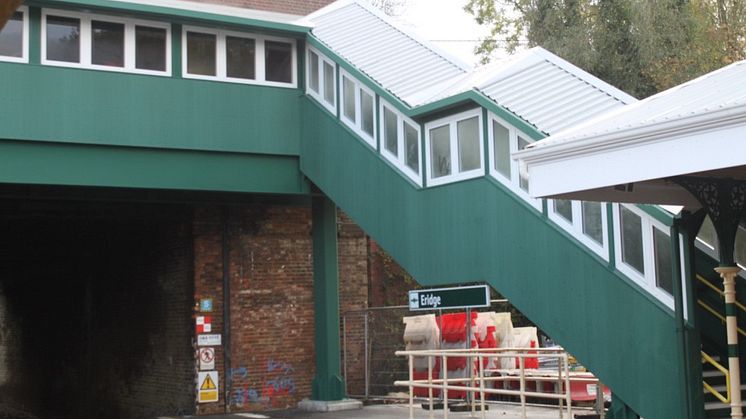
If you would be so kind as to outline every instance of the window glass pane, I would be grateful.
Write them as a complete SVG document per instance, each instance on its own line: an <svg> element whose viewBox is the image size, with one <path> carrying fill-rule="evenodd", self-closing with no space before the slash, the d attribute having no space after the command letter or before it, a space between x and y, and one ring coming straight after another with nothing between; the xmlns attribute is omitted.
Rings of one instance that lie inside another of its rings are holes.
<svg viewBox="0 0 746 419"><path fill-rule="evenodd" d="M343 109L343 113L346 117L354 122L356 112L355 107L356 103L355 98L355 84L351 80L344 76L342 76L342 81Z"/></svg>
<svg viewBox="0 0 746 419"><path fill-rule="evenodd" d="M584 234L599 244L603 246L603 225L602 220L604 205L597 202L581 202L582 214L582 228Z"/></svg>
<svg viewBox="0 0 746 419"><path fill-rule="evenodd" d="M212 34L208 34L192 32L187 32L187 72L190 74L216 76L216 36Z"/></svg>
<svg viewBox="0 0 746 419"><path fill-rule="evenodd" d="M384 107L384 146L386 150L395 156L398 156L398 138L397 115L386 107Z"/></svg>
<svg viewBox="0 0 746 419"><path fill-rule="evenodd" d="M435 178L450 175L451 173L450 129L449 124L444 126L430 130L431 154L431 166L432 177Z"/></svg>
<svg viewBox="0 0 746 419"><path fill-rule="evenodd" d="M76 63L80 61L80 48L79 44L80 36L80 23L79 19L53 16L47 16L46 33L46 51L47 59L57 61L72 62Z"/></svg>
<svg viewBox="0 0 746 419"><path fill-rule="evenodd" d="M477 169L481 167L481 160L479 142L479 117L474 117L469 119L457 122L457 129L459 153L459 171L463 172Z"/></svg>
<svg viewBox="0 0 746 419"><path fill-rule="evenodd" d="M324 100L333 106L335 103L334 78L334 67L330 64L324 61L323 65L324 81Z"/></svg>
<svg viewBox="0 0 746 419"><path fill-rule="evenodd" d="M653 228L653 234L655 254L655 261L656 283L657 286L670 294L673 293L672 285L671 258L671 245L669 236L657 228Z"/></svg>
<svg viewBox="0 0 746 419"><path fill-rule="evenodd" d="M361 89L360 91L361 113L361 120L362 130L371 136L375 135L374 134L374 126L375 122L374 109L374 98L368 93Z"/></svg>
<svg viewBox="0 0 746 419"><path fill-rule="evenodd" d="M519 176L519 187L528 193L529 187L529 181L525 174L520 173ZM530 144L527 140L520 136L518 136L517 141L518 150L522 150Z"/></svg>
<svg viewBox="0 0 746 419"><path fill-rule="evenodd" d="M511 178L510 155L509 132L508 128L504 127L496 121L492 121L493 129L493 146L495 154L494 159L494 169L504 176L509 179Z"/></svg>
<svg viewBox="0 0 746 419"><path fill-rule="evenodd" d="M622 260L639 272L644 274L643 250L642 237L642 231L641 218L630 210L625 207L620 205L622 253Z"/></svg>
<svg viewBox="0 0 746 419"><path fill-rule="evenodd" d="M746 232L743 228L739 227L736 234L735 245L735 259L736 263L742 266L746 266Z"/></svg>
<svg viewBox="0 0 746 419"><path fill-rule="evenodd" d="M309 51L309 58L308 62L309 68L309 86L314 92L319 93L319 70L318 65L319 59L318 55L311 51Z"/></svg>
<svg viewBox="0 0 746 419"><path fill-rule="evenodd" d="M6 23L0 32L0 55L11 57L23 57L23 12L15 12Z"/></svg>
<svg viewBox="0 0 746 419"><path fill-rule="evenodd" d="M166 29L141 26L136 26L135 29L136 54L135 63L136 68L145 70L166 71Z"/></svg>
<svg viewBox="0 0 746 419"><path fill-rule="evenodd" d="M563 200L559 199L554 201L554 212L566 220L572 223L573 219L572 208L572 202L568 200Z"/></svg>
<svg viewBox="0 0 746 419"><path fill-rule="evenodd" d="M255 39L236 37L230 36L226 36L226 73L227 77L246 79L255 79Z"/></svg>
<svg viewBox="0 0 746 419"><path fill-rule="evenodd" d="M404 145L405 149L405 164L416 173L419 173L419 158L420 154L419 149L419 138L417 130L406 122L404 122L404 133L405 141Z"/></svg>
<svg viewBox="0 0 746 419"><path fill-rule="evenodd" d="M292 46L290 43L270 41L265 41L265 56L266 80L269 81L292 83Z"/></svg>
<svg viewBox="0 0 746 419"><path fill-rule="evenodd" d="M702 224L697 237L711 247L717 251L717 238L714 226L709 216L706 216Z"/></svg>
<svg viewBox="0 0 746 419"><path fill-rule="evenodd" d="M92 47L91 56L92 64L117 67L124 67L124 24L99 21L91 21L92 33Z"/></svg>

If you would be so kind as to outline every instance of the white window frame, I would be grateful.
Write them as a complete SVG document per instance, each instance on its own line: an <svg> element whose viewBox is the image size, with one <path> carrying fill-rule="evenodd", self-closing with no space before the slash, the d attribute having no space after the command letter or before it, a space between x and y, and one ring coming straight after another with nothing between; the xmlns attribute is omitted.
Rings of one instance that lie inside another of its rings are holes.
<svg viewBox="0 0 746 419"><path fill-rule="evenodd" d="M309 56L308 51L312 52L318 56L318 71L319 79L318 84L319 88L319 92L313 91L310 87L310 71L308 71L308 63L307 61L305 70L306 76L306 94L313 98L335 116L337 115L337 105L339 101L337 92L338 80L336 68L336 64L318 50L310 46L307 46L306 59L308 61ZM324 97L325 83L323 70L325 62L330 65L331 65L334 70L334 77L333 84L335 103L330 103L326 101Z"/></svg>
<svg viewBox="0 0 746 419"><path fill-rule="evenodd" d="M549 219L562 228L567 231L587 247L592 250L605 260L609 261L609 254L607 208L607 203L601 202L602 237L603 245L597 242L583 232L583 218L582 201L570 201L572 213L572 223L555 211L555 204L556 200L547 200L548 204L548 213Z"/></svg>
<svg viewBox="0 0 746 419"><path fill-rule="evenodd" d="M21 57L17 57L7 56L0 55L0 61L7 62L24 63L28 63L29 58L29 11L27 6L21 6L14 12L20 12L23 14L22 25L22 53Z"/></svg>
<svg viewBox="0 0 746 419"><path fill-rule="evenodd" d="M196 26L183 26L182 31L182 77L188 79L207 80L243 84L291 88L297 87L297 41L290 38L284 38L253 34L254 33L232 31ZM216 52L215 63L216 75L205 75L188 73L188 59L187 36L188 32L214 35L216 39ZM226 37L233 37L246 38L255 40L255 79L250 79L227 77L227 60ZM292 48L291 77L291 83L271 81L266 81L265 50L265 41L272 41L290 44Z"/></svg>
<svg viewBox="0 0 746 419"><path fill-rule="evenodd" d="M495 121L509 130L509 149L511 155L518 150L518 136L530 141L534 141L529 136L515 128L513 125L489 111L488 116L488 134L489 174L495 179L507 187L522 199L541 212L543 208L542 199L531 197L525 190L520 187L520 168L517 160L510 158L510 169L511 175L510 180L494 168L495 155L493 121Z"/></svg>
<svg viewBox="0 0 746 419"><path fill-rule="evenodd" d="M172 72L171 41L171 24L162 22L125 18L107 15L80 13L46 8L42 10L41 33L41 64L46 65L64 67L90 69L106 71L163 76L171 76ZM47 38L46 33L48 15L78 19L80 23L80 61L76 63L52 60L47 59ZM113 23L124 24L125 28L124 57L124 67L107 66L92 64L92 24L94 20ZM166 67L165 71L141 69L136 68L136 43L135 26L143 26L162 29L166 30Z"/></svg>
<svg viewBox="0 0 746 419"><path fill-rule="evenodd" d="M483 127L482 108L480 107L443 118L425 124L425 168L428 186L436 186L479 177L485 175L484 160L484 138ZM457 123L474 117L478 117L479 149L479 158L480 164L479 168L463 172L457 172L459 162L458 147ZM430 130L448 125L450 132L451 174L434 178L432 177L431 162L431 145Z"/></svg>
<svg viewBox="0 0 746 419"><path fill-rule="evenodd" d="M369 145L375 149L377 145L376 143L377 133L376 114L377 110L376 103L376 94L343 69L340 69L339 73L338 88L340 93L339 97L340 105L340 119ZM361 90L372 97L373 101L372 109L373 111L373 135L368 134L362 127ZM343 88L344 78L350 79L355 89L354 96L355 120L352 120L346 116L344 111L346 102Z"/></svg>
<svg viewBox="0 0 746 419"><path fill-rule="evenodd" d="M381 141L380 151L384 158L396 167L399 171L403 173L411 180L421 187L422 185L422 168L423 164L422 153L422 130L420 125L400 112L393 106L381 98L380 101L378 113L379 115L379 126L378 130ZM414 172L406 163L404 122L413 127L417 131L417 135L419 147L418 164L418 172ZM394 114L397 119L397 156L388 151L385 146L384 141L385 130L384 109L386 109Z"/></svg>
<svg viewBox="0 0 746 419"><path fill-rule="evenodd" d="M660 222L656 220L651 216L636 207L622 204L613 204L614 246L616 264L616 268L660 301L673 310L674 308L674 301L673 296L657 286L656 282L655 263L653 236L653 228L656 228L665 234L670 238L670 229ZM639 273L636 269L625 263L622 257L622 241L620 209L620 205L633 212L641 218L644 275Z"/></svg>

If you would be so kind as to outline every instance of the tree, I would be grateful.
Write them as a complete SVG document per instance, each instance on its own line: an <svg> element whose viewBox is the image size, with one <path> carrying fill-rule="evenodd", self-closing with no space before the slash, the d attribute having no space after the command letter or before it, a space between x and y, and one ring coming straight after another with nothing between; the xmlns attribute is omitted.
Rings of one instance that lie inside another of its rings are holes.
<svg viewBox="0 0 746 419"><path fill-rule="evenodd" d="M465 9L474 15L476 22L491 27L491 34L476 50L486 62L494 50L501 46L511 53L521 46L541 46L570 61L600 78L638 97L644 97L743 58L746 54L746 5L739 0L470 0Z"/></svg>

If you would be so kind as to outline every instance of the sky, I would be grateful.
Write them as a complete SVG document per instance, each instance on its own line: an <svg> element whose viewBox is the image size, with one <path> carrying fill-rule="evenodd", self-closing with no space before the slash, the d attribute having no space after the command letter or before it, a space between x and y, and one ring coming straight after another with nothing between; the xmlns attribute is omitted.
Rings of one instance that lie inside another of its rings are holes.
<svg viewBox="0 0 746 419"><path fill-rule="evenodd" d="M400 15L395 18L402 23L417 32L425 39L431 41L451 54L473 66L478 63L478 58L473 54L473 50L478 44L477 40L486 36L488 32L487 28L479 26L474 20L472 15L462 10L468 0L406 0Z"/></svg>

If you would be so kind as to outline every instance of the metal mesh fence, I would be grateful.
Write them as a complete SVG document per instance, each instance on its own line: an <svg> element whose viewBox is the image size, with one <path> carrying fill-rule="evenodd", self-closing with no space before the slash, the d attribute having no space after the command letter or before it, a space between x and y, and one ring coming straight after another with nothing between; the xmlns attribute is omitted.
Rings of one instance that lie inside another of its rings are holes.
<svg viewBox="0 0 746 419"><path fill-rule="evenodd" d="M343 334L342 351L343 371L348 396L359 398L396 398L405 397L401 387L394 386L395 380L408 380L408 366L406 358L394 356L396 351L405 349L403 337L405 326L402 319L408 316L431 313L438 315L465 310L440 310L432 312L411 312L407 306L394 306L392 307L378 307L345 312L342 320ZM492 311L513 313L514 326L531 325L507 300L493 300L491 307L475 310L475 312Z"/></svg>

